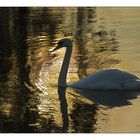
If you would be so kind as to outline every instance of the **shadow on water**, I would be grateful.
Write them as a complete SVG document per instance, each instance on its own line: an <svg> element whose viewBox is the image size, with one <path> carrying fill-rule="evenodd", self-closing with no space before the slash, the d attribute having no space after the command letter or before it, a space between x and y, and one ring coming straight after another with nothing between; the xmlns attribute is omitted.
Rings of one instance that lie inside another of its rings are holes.
<svg viewBox="0 0 140 140"><path fill-rule="evenodd" d="M66 97L66 87L58 87L58 93L60 102L60 106L61 110L63 123L62 132L68 132L69 123L68 112L68 107Z"/></svg>
<svg viewBox="0 0 140 140"><path fill-rule="evenodd" d="M36 117L36 113L30 110L28 106L26 106L29 101L32 97L30 96L33 94L24 84L27 80L30 84L28 75L30 71L30 69L26 70L26 65L27 47L25 43L27 26L25 17L28 12L28 8L15 9L9 8L2 8L1 11L3 14L0 15L5 15L5 18L1 18L2 22L1 23L7 27L0 26L4 28L0 30L2 32L3 36L2 40L0 40L0 43L3 44L3 45L0 51L3 55L2 54L0 60L2 63L2 68L0 71L0 76L2 80L1 79L0 86L1 90L0 95L1 102L0 103L0 116L1 120L0 125L0 132L34 132L34 129L27 124L33 122ZM12 22L16 22L18 24L12 26ZM18 16L17 16L13 13L18 12ZM14 16L18 17L15 20ZM34 119L32 119L32 116L34 116ZM9 20L10 18L10 22L9 24Z"/></svg>
<svg viewBox="0 0 140 140"><path fill-rule="evenodd" d="M60 108L62 115L62 119L63 123L62 130L63 133L72 132L80 132L87 133L94 132L95 128L94 129L94 125L96 122L96 110L97 108L95 104L89 104L85 102L80 100L79 98L75 98L73 102L73 109L70 113L69 115L68 111L68 107L69 108L67 103L66 94L66 88L64 87L58 87L58 92L60 103ZM72 125L71 128L72 126L72 130L70 130L70 124ZM72 124L70 122L70 119L72 119ZM70 103L69 104L70 106Z"/></svg>
<svg viewBox="0 0 140 140"><path fill-rule="evenodd" d="M1 8L1 16L5 15L5 18L1 18L1 22L3 29L0 29L1 34L3 34L3 36L0 41L1 46L0 53L1 54L0 59L2 66L0 70L0 79L1 77L0 86L1 89L0 94L0 119L1 117L0 126L0 132L16 133L21 132L36 132L35 128L29 125L30 124L35 124L38 117L37 106L38 100L37 98L32 91L25 86L25 83L31 86L32 86L29 79L30 67L31 66L27 66L27 50L28 48L25 42L27 34L27 23L26 18L25 18L28 13L28 8L19 8L21 9L15 8L16 9L8 8ZM18 24L13 25L12 26L12 22L16 23ZM15 15L15 12L19 13L17 14L19 15ZM9 24L9 20L10 18L10 22Z"/></svg>
<svg viewBox="0 0 140 140"><path fill-rule="evenodd" d="M20 111L23 110L22 101L24 101L20 98L22 98L19 93L22 90L18 89L17 91L18 86L19 85L21 84L19 80L19 82L17 86L17 84L15 80L19 77L15 74L14 76L10 77L9 76L12 71L13 67L14 60L12 60L13 57L12 50L14 47L10 44L14 41L11 38L11 33L8 28L10 26L8 20L9 22L9 20L11 9L6 8L2 8L0 9L1 13L1 16L3 16L6 18L1 18L1 27L0 31L2 35L3 34L0 40L1 45L0 46L0 54L2 54L0 57L0 62L1 66L0 73L0 80L1 78L0 85L1 90L0 93L0 101L1 99L0 106L0 116L1 120L0 125L0 131L3 132L11 132L18 131L20 123L19 124L21 117ZM16 115L18 115L18 117L15 122ZM21 99L21 103L17 101ZM15 112L11 112L15 110L17 111ZM10 79L13 78L13 81ZM16 96L14 95L15 93L16 95Z"/></svg>
<svg viewBox="0 0 140 140"><path fill-rule="evenodd" d="M140 91L130 90L92 90L94 91L90 90L78 90L76 89L77 92L84 97L95 103L99 105L102 105L107 106L111 108L114 107L118 107L127 105L131 105L132 104L131 100L138 98L139 94L140 96Z"/></svg>
<svg viewBox="0 0 140 140"><path fill-rule="evenodd" d="M79 94L75 94L75 99L74 99L72 104L73 108L69 114L68 113L67 109L68 109L67 103L65 95L65 90L67 89L63 89L63 91L60 87L59 93L59 97L61 104L61 109L63 120L63 132L68 132L68 131L70 128L69 124L70 125L72 125L72 131L69 132L91 133L96 132L96 126L98 123L99 118L97 118L98 112L101 108L101 104L105 110L112 109L116 107L122 108L120 107L126 106L133 105L133 102L140 96L140 92L138 91L132 90L126 90L122 91L116 90L98 90L94 91L84 90L74 90ZM93 102L92 103L88 103L84 101L86 99L87 99ZM80 97L82 97L82 101L81 99ZM105 115L104 113L103 117ZM71 118L72 122L70 120ZM80 94L81 96L78 95Z"/></svg>
<svg viewBox="0 0 140 140"><path fill-rule="evenodd" d="M91 133L95 132L96 128L96 126L97 118L96 118L98 107L96 104L87 102L88 101L83 101L78 97L77 96L73 102L73 109L70 114L70 118L72 119L72 125L73 123L72 127L73 131L71 132L78 133Z"/></svg>

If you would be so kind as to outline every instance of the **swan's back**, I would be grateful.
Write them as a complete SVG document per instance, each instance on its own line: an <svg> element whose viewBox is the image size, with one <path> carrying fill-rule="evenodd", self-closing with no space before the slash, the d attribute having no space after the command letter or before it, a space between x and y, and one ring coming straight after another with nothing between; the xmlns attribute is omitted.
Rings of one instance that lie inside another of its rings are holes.
<svg viewBox="0 0 140 140"><path fill-rule="evenodd" d="M116 69L110 69L106 70L100 71L90 75L89 76L82 79L81 80L74 83L69 86L71 87L81 89L92 89L90 90L99 89L120 89L118 90L127 89L140 89L140 79L136 76L133 74L123 71Z"/></svg>

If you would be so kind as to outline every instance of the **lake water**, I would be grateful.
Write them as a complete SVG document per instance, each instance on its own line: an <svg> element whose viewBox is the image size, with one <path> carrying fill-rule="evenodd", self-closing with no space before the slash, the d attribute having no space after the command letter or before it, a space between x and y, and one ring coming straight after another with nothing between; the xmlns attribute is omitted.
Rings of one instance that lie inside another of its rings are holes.
<svg viewBox="0 0 140 140"><path fill-rule="evenodd" d="M57 82L61 66L65 52L65 49L61 49L55 52L51 52L50 50L55 47L57 41L64 37L68 37L72 39L74 44L73 51L67 78L67 82L71 83L80 79L94 72L110 68L116 68L130 72L140 77L140 8L114 8L116 7L96 8L92 7L88 8L55 8L39 8L31 7L29 8L0 8L0 30L1 34L0 41L0 117L0 132L8 132L16 133L20 132L51 133L58 133L65 132L74 133L125 132L140 132L140 100L139 96L140 92L136 91L94 91L90 91L84 94L69 88L65 89L59 88L57 86ZM91 99L91 94L95 95Z"/></svg>

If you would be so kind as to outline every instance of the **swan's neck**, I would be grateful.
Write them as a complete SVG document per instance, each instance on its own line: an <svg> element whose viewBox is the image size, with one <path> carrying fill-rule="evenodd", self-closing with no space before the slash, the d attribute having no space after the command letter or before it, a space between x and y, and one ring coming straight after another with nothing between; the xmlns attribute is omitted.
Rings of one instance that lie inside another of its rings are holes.
<svg viewBox="0 0 140 140"><path fill-rule="evenodd" d="M66 87L67 86L66 82L67 74L69 66L71 56L72 52L72 46L68 46L66 49L66 51L63 62L61 67L60 74L58 80L58 86Z"/></svg>

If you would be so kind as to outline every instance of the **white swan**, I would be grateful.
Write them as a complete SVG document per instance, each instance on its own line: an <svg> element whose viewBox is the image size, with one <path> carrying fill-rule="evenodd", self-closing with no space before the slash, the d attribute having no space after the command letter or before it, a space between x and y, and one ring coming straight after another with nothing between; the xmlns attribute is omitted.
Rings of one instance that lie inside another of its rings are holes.
<svg viewBox="0 0 140 140"><path fill-rule="evenodd" d="M140 80L138 77L131 73L126 72L121 70L115 69L109 69L101 71L96 72L84 78L79 81L73 83L69 85L66 84L66 80L69 64L71 56L72 50L73 45L71 40L67 38L66 38L59 40L57 47L52 50L53 51L63 47L66 47L66 51L65 55L61 69L58 81L58 86L66 87L67 86L78 89L91 90L115 90L113 89L121 90L136 89L134 90L140 89Z"/></svg>

